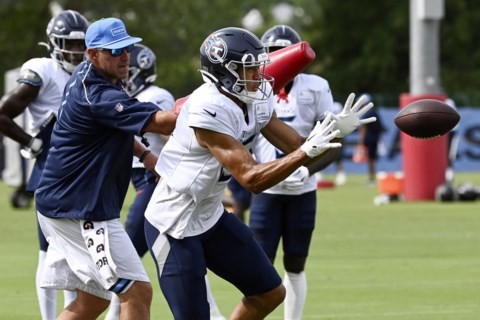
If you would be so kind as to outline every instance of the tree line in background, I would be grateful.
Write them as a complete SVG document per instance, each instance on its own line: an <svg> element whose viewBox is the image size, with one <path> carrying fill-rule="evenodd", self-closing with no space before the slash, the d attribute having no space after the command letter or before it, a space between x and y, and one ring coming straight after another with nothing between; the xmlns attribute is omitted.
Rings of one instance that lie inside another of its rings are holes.
<svg viewBox="0 0 480 320"><path fill-rule="evenodd" d="M91 21L104 17L113 16L121 18L125 21L130 34L144 38L143 43L153 49L157 56L158 70L157 84L168 89L177 97L187 95L202 82L199 72L199 47L206 36L217 29L229 26L245 27L242 22L249 23L259 37L272 25L284 23L293 27L314 47L317 57L307 71L325 77L329 82L336 100L343 102L349 92L370 92L380 105L397 105L399 94L409 90L409 0L386 0L382 1L366 0L306 0L272 1L244 0L236 2L224 0L183 0L179 1L153 0L64 0L56 2L66 9L73 9L82 13ZM480 2L468 0L445 0L445 16L441 23L440 33L441 57L441 81L445 92L454 98L458 105L480 105L480 6ZM19 66L28 59L47 55L46 49L36 44L41 41L46 41L45 28L51 17L49 0L0 0L0 39L1 73ZM3 77L0 81L0 92L4 87Z"/></svg>

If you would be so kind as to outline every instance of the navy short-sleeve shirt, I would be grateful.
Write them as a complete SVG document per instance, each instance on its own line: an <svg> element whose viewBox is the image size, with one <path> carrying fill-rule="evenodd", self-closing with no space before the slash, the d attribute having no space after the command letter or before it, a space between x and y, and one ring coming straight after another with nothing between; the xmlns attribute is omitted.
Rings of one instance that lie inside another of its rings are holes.
<svg viewBox="0 0 480 320"><path fill-rule="evenodd" d="M51 137L51 144L44 170L35 195L37 210L43 215L53 218L70 218L100 221L118 218L127 192L131 173L131 164L133 153L134 135L141 135L143 130L148 124L153 114L159 110L154 103L142 102L130 97L123 90L122 84L115 85L103 78L91 63L87 61L78 66L66 86L58 118Z"/></svg>

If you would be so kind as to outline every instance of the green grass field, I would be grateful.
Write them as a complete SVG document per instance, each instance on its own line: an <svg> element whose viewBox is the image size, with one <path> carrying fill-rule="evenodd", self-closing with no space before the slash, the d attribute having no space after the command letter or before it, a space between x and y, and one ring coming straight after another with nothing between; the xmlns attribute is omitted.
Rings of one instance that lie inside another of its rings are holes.
<svg viewBox="0 0 480 320"><path fill-rule="evenodd" d="M375 320L379 319L398 320L472 320L480 318L480 202L439 203L433 202L395 203L383 206L374 206L372 201L377 192L375 188L365 186L365 175L349 176L348 184L336 188L319 190L317 222L309 259L307 263L308 297L303 319ZM0 208L2 223L0 235L0 246L2 261L0 265L0 319L39 319L34 282L38 250L34 210L15 210L11 208L8 199L12 189L0 184ZM210 278L214 294L222 312L227 316L240 298L239 292L226 282L210 274ZM152 305L152 319L173 319L160 291L151 257L146 255L144 262L154 287L154 301ZM480 173L456 175L456 183L468 181L480 186ZM268 319L283 319L282 307L279 307ZM125 206L132 200L130 193ZM277 263L279 271L283 274L282 267ZM281 252L276 260L281 261Z"/></svg>

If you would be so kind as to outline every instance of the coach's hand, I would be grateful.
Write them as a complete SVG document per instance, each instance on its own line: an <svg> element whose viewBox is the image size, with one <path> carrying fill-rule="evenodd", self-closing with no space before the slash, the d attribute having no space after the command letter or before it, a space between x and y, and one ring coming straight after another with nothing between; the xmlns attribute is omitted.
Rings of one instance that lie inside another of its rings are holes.
<svg viewBox="0 0 480 320"><path fill-rule="evenodd" d="M339 130L333 130L335 124L335 120L332 120L332 114L328 114L322 122L318 121L316 125L304 143L300 148L311 158L316 157L329 149L334 148L340 148L342 143L334 142L329 142L333 139L339 134Z"/></svg>

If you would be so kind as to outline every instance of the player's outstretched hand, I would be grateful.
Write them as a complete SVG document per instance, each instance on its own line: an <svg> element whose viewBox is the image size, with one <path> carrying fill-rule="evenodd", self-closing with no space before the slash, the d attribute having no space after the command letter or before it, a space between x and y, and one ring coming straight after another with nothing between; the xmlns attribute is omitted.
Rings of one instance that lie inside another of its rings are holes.
<svg viewBox="0 0 480 320"><path fill-rule="evenodd" d="M341 147L341 143L333 142L329 142L333 139L338 136L339 130L334 129L335 124L335 120L332 119L333 114L327 114L325 118L322 122L318 121L316 125L304 143L300 148L311 158L316 157L324 152L329 149L333 148L337 148Z"/></svg>
<svg viewBox="0 0 480 320"><path fill-rule="evenodd" d="M308 168L304 166L301 166L288 177L279 184L281 188L282 188L289 191L300 191L304 185L305 182L308 178L310 174Z"/></svg>
<svg viewBox="0 0 480 320"><path fill-rule="evenodd" d="M361 125L363 124L370 123L376 121L376 117L372 117L365 119L361 119L362 116L374 106L372 102L365 104L367 97L366 95L362 95L358 100L352 107L353 102L355 98L355 94L351 93L347 99L343 109L339 114L334 114L328 111L324 114L331 114L333 119L336 121L334 129L340 131L336 138L342 138L351 133Z"/></svg>

